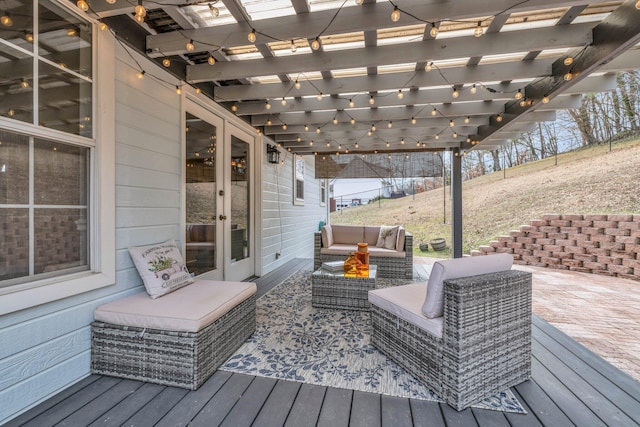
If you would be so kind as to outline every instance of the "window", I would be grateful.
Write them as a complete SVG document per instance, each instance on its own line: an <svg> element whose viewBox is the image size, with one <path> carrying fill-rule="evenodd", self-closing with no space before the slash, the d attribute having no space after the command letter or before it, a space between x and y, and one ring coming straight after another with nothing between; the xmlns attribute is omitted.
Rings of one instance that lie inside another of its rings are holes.
<svg viewBox="0 0 640 427"><path fill-rule="evenodd" d="M304 175L305 171L304 158L298 155L294 155L293 159L294 165L294 183L293 192L294 198L293 203L296 205L304 205Z"/></svg>
<svg viewBox="0 0 640 427"><path fill-rule="evenodd" d="M323 179L319 181L320 189L320 197L319 195L320 201L320 206L325 206L326 204L326 179Z"/></svg>
<svg viewBox="0 0 640 427"><path fill-rule="evenodd" d="M0 315L111 284L115 275L113 171L113 91L94 83L94 46L99 39L110 64L100 69L99 75L113 86L114 72L113 62L114 44L111 35L94 33L94 25L61 2L12 2L8 10L15 21L12 27L0 27L4 62L2 67L10 67L12 74L0 82L0 227L3 237L0 241ZM101 123L94 122L94 102L104 94L102 108Z"/></svg>

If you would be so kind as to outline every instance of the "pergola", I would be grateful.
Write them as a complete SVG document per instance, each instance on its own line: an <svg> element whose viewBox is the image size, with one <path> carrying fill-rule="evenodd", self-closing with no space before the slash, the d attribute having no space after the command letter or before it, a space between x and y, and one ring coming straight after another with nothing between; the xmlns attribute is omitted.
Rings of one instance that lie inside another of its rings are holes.
<svg viewBox="0 0 640 427"><path fill-rule="evenodd" d="M539 122L555 120L555 110L580 107L582 93L614 89L616 72L640 67L640 2L635 0L600 2L545 0L439 0L226 0L138 2L137 13L130 3L89 0L89 13L109 25L120 38L157 61L186 82L195 86L243 118L286 150L303 155L334 155L338 153L374 153L448 150L452 152L454 256L461 256L461 156L473 149L495 150Z"/></svg>

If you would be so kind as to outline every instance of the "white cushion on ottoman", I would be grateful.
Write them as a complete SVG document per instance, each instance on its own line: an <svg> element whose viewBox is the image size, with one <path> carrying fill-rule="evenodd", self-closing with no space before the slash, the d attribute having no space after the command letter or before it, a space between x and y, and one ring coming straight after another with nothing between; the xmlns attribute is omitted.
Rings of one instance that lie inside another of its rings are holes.
<svg viewBox="0 0 640 427"><path fill-rule="evenodd" d="M218 319L256 292L257 288L255 283L249 282L228 282L197 279L193 284L179 289L160 298L153 299L143 292L105 304L97 308L94 313L95 320L117 325L173 331L197 332Z"/></svg>

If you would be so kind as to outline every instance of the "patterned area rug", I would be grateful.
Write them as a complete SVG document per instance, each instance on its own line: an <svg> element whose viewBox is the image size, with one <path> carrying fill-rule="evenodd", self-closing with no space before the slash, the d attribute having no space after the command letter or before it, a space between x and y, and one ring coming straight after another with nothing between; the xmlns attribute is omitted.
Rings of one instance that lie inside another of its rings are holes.
<svg viewBox="0 0 640 427"><path fill-rule="evenodd" d="M307 383L424 400L441 401L436 395L370 344L370 313L366 312L312 308L311 303L311 271L299 271L257 301L257 330L252 336L220 369L227 371ZM520 413L527 413L511 391L506 390L473 406L478 408ZM391 279L378 279L378 288L409 283L405 280Z"/></svg>

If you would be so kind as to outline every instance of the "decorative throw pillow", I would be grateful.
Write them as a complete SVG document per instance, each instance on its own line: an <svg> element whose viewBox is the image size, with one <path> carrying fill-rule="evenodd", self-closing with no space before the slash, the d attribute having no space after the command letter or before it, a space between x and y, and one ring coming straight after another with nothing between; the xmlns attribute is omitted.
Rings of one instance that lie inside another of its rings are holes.
<svg viewBox="0 0 640 427"><path fill-rule="evenodd" d="M189 284L194 281L187 269L183 258L174 240L170 240L162 243L152 245L132 247L128 249L132 259L139 273L142 278L146 289L151 298L157 298Z"/></svg>
<svg viewBox="0 0 640 427"><path fill-rule="evenodd" d="M400 226L381 226L377 242L375 247L380 247L395 250L396 248L396 243L399 227Z"/></svg>

